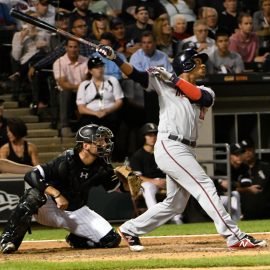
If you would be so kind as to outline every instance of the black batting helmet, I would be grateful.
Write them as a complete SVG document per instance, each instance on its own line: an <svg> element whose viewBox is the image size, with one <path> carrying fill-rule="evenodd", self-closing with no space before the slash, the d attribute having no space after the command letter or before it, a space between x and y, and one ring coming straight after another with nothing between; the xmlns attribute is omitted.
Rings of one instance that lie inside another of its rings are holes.
<svg viewBox="0 0 270 270"><path fill-rule="evenodd" d="M183 51L174 58L172 65L174 70L177 75L177 76L184 72L189 72L193 70L196 66L196 64L194 60L194 58L200 58L204 64L208 59L208 55L204 53L198 53L195 49L191 48L189 48Z"/></svg>
<svg viewBox="0 0 270 270"><path fill-rule="evenodd" d="M143 136L149 133L156 133L158 132L158 128L156 124L152 123L146 123L146 125L145 123L141 129L141 132Z"/></svg>
<svg viewBox="0 0 270 270"><path fill-rule="evenodd" d="M97 56L93 56L89 58L87 65L88 65L88 69L96 68L97 67L104 66L104 62L103 62L101 57Z"/></svg>

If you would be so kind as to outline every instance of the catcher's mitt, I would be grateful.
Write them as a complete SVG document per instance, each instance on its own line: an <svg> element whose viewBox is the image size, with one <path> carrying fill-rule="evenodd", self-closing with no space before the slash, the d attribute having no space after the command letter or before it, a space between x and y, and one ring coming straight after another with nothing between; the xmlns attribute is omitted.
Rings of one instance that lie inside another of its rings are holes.
<svg viewBox="0 0 270 270"><path fill-rule="evenodd" d="M132 197L137 197L142 187L141 186L142 181L140 177L133 172L130 167L126 166L119 166L115 168L115 173L118 178L123 184L124 189L127 191L129 191Z"/></svg>

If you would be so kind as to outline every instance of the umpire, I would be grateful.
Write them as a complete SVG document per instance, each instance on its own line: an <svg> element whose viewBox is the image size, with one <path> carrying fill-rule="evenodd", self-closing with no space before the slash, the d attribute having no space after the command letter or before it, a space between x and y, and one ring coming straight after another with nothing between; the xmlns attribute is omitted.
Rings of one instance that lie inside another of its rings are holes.
<svg viewBox="0 0 270 270"><path fill-rule="evenodd" d="M86 204L90 188L94 186L102 185L107 192L112 192L122 187L120 182L115 175L113 168L109 161L113 146L111 139L113 136L111 130L105 127L92 124L83 127L79 129L76 135L76 144L74 148L66 151L60 156L45 164L39 165L25 175L25 181L31 186L20 199L19 203L12 213L5 227L0 239L1 249L2 253L13 253L18 249L22 241L27 230L29 229L32 216L34 213L38 223L43 225L67 229L70 233L65 239L71 247L78 248L113 248L119 245L121 238L107 221L89 208Z"/></svg>

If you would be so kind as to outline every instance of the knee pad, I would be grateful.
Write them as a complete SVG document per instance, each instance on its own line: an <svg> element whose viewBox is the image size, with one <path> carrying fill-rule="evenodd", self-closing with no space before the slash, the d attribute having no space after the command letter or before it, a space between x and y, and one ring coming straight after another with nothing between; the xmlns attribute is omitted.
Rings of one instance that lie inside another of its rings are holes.
<svg viewBox="0 0 270 270"><path fill-rule="evenodd" d="M109 232L109 233L102 238L100 239L99 244L104 248L111 248L118 247L121 241L121 238L119 234L113 229Z"/></svg>
<svg viewBox="0 0 270 270"><path fill-rule="evenodd" d="M1 243L12 242L15 246L17 250L20 245L25 234L30 226L32 215L37 212L38 208L42 206L42 205L46 203L46 196L36 189L27 189L23 195L20 199L18 204L12 213L4 229L3 233L1 237Z"/></svg>

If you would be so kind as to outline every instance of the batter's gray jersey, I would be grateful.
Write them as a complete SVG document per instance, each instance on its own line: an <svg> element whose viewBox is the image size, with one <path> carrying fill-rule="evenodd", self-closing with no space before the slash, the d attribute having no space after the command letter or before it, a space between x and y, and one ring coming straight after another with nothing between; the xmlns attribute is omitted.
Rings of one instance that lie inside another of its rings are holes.
<svg viewBox="0 0 270 270"><path fill-rule="evenodd" d="M160 112L159 113L159 125L158 129L159 133L166 133L176 135L178 135L180 139L184 138L192 141L196 141L198 136L198 124L200 116L204 113L205 109L194 103L191 103L187 97L183 95L176 97L176 90L174 86L171 82L167 81L165 82L161 80L153 74L149 74L149 83L147 91L155 89L158 95L159 99ZM214 101L215 94L209 87L199 86L199 88L209 92L212 96Z"/></svg>

